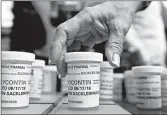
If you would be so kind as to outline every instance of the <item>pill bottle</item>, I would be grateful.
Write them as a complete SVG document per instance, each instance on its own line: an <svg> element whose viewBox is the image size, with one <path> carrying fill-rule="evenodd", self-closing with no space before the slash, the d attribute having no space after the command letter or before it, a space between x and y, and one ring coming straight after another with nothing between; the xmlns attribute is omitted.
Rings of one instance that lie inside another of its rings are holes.
<svg viewBox="0 0 167 115"><path fill-rule="evenodd" d="M43 69L43 84L42 93L48 94L57 92L57 88L56 90L57 86L57 67L53 65L46 65Z"/></svg>
<svg viewBox="0 0 167 115"><path fill-rule="evenodd" d="M68 84L67 77L63 78L61 80L61 91L63 94L67 94L68 92Z"/></svg>
<svg viewBox="0 0 167 115"><path fill-rule="evenodd" d="M2 56L1 73L1 77L2 75L1 82L1 91L2 101L1 106L7 108L14 108L27 107L29 104L30 85L31 81L32 63L35 59L35 55L31 53L24 52L8 51L2 51Z"/></svg>
<svg viewBox="0 0 167 115"><path fill-rule="evenodd" d="M43 60L35 60L32 64L32 71L31 82L30 95L30 99L40 99L41 97L42 88L43 76L43 68L45 65L45 61Z"/></svg>
<svg viewBox="0 0 167 115"><path fill-rule="evenodd" d="M108 61L105 61L101 63L100 68L100 75L101 73L100 78L100 100L112 100L113 98L113 68L109 63Z"/></svg>
<svg viewBox="0 0 167 115"><path fill-rule="evenodd" d="M103 56L101 53L89 52L73 52L71 53L66 53L65 56L65 61L67 64L67 70L68 88L68 108L74 110L81 110L94 109L98 109L99 105L100 79L100 64L103 60Z"/></svg>
<svg viewBox="0 0 167 115"><path fill-rule="evenodd" d="M131 104L135 104L136 100L135 91L135 81L133 73L131 70L128 70L124 72L125 79L125 83L126 93L127 101Z"/></svg>
<svg viewBox="0 0 167 115"><path fill-rule="evenodd" d="M152 110L157 109L161 109L161 74L163 70L163 68L159 66L135 66L137 67L133 67L132 70L134 74L136 83L136 94L137 102L136 106L140 109L150 109Z"/></svg>
<svg viewBox="0 0 167 115"><path fill-rule="evenodd" d="M161 92L162 96L162 109L163 111L167 111L167 69L164 69L162 74L161 75L161 91L162 93Z"/></svg>
<svg viewBox="0 0 167 115"><path fill-rule="evenodd" d="M119 102L123 100L122 91L122 87L124 75L121 73L114 73L113 76L114 80L113 85L113 100L117 102Z"/></svg>

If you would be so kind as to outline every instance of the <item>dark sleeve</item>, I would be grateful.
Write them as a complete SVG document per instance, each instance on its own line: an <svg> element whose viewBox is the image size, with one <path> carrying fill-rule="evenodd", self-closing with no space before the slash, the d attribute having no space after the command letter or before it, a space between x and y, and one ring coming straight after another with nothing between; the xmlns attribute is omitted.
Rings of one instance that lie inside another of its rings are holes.
<svg viewBox="0 0 167 115"><path fill-rule="evenodd" d="M43 24L40 18L40 17L35 10L35 9L30 1L15 1L14 3L13 12L14 16L12 31L10 36L11 40L11 48L9 49L16 51L21 51L32 52L35 50L33 49L38 49L45 45L46 41L46 32Z"/></svg>

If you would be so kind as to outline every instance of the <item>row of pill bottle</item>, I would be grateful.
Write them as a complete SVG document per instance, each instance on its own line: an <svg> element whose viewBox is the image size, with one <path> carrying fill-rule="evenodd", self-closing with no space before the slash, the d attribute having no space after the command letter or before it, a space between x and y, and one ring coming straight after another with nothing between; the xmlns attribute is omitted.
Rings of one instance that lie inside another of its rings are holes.
<svg viewBox="0 0 167 115"><path fill-rule="evenodd" d="M35 55L31 53L24 52L8 51L2 51L2 62L1 66L2 70L1 75L2 76L1 83L1 87L2 105L0 106L7 108L16 108L25 107L29 106L29 98L31 79L32 67L32 63L33 63L35 59Z"/></svg>
<svg viewBox="0 0 167 115"><path fill-rule="evenodd" d="M67 77L63 78L61 80L61 91L63 94L67 94L68 92L68 84Z"/></svg>
<svg viewBox="0 0 167 115"><path fill-rule="evenodd" d="M161 78L161 74L163 70L163 68L158 66L137 66L132 68L133 73L134 73L136 85L136 96L137 100L136 104L137 108L142 109L149 109L153 110L157 109L161 109Z"/></svg>
<svg viewBox="0 0 167 115"><path fill-rule="evenodd" d="M123 100L122 92L122 88L123 82L124 77L122 73L114 73L113 76L114 80L113 87L113 100L117 102L119 102Z"/></svg>
<svg viewBox="0 0 167 115"><path fill-rule="evenodd" d="M42 93L47 94L56 93L57 89L57 67L53 65L48 65L44 67L43 70L43 88Z"/></svg>
<svg viewBox="0 0 167 115"><path fill-rule="evenodd" d="M36 99L40 99L41 97L42 88L43 80L43 68L45 65L45 61L43 60L35 60L32 64L32 70L31 83L30 94L30 98L31 100Z"/></svg>
<svg viewBox="0 0 167 115"><path fill-rule="evenodd" d="M135 81L133 73L131 70L128 70L124 72L125 80L125 86L126 92L126 96L128 103L133 104L137 103L136 102L135 89Z"/></svg>
<svg viewBox="0 0 167 115"><path fill-rule="evenodd" d="M161 92L162 96L162 109L163 111L167 111L167 69L164 69L162 74L161 77L161 91L162 93Z"/></svg>
<svg viewBox="0 0 167 115"><path fill-rule="evenodd" d="M101 63L100 68L101 66L100 73L100 99L103 100L112 100L113 98L113 68L109 63L108 61L105 61Z"/></svg>
<svg viewBox="0 0 167 115"><path fill-rule="evenodd" d="M70 53L66 53L65 56L65 61L67 64L67 77L66 75L68 82L68 108L74 110L78 110L97 109L99 106L99 101L100 83L100 64L103 60L103 56L101 53L89 52L74 52Z"/></svg>

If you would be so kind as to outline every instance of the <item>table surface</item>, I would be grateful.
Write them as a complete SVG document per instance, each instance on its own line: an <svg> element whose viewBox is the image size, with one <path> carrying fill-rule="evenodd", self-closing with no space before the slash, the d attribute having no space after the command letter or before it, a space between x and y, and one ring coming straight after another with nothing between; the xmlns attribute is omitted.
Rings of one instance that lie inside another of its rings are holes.
<svg viewBox="0 0 167 115"><path fill-rule="evenodd" d="M167 110L165 111L161 110L163 109L159 110L148 110L138 109L134 104L130 104L126 102L122 103L124 102L119 102L118 104L125 109L135 115L143 115L141 114L145 115L143 114L148 114L152 115L150 114L155 115L162 115L167 114Z"/></svg>
<svg viewBox="0 0 167 115"><path fill-rule="evenodd" d="M131 113L130 113L118 105L100 105L99 108L100 109L94 110L78 111L73 110L69 110L68 108L68 104L62 104L58 110L55 106L54 109L48 114L122 114L131 115Z"/></svg>
<svg viewBox="0 0 167 115"><path fill-rule="evenodd" d="M44 114L48 112L46 111L50 112L53 108L53 104L31 104L26 108L20 108L16 109L2 108L2 114Z"/></svg>
<svg viewBox="0 0 167 115"><path fill-rule="evenodd" d="M30 99L30 104L54 104L58 102L56 101L59 101L63 96L63 94L61 93L54 93L50 94L42 94L42 95L41 99L36 99L38 100L32 99Z"/></svg>

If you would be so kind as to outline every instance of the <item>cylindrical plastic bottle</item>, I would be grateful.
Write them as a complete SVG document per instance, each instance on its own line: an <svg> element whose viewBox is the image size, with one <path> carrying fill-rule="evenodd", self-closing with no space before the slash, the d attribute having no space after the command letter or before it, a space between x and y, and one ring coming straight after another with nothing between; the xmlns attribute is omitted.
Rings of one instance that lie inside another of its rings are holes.
<svg viewBox="0 0 167 115"><path fill-rule="evenodd" d="M164 69L164 70L161 76L161 91L162 93L161 92L162 96L162 109L163 111L167 111L167 69Z"/></svg>
<svg viewBox="0 0 167 115"><path fill-rule="evenodd" d="M158 66L135 66L137 67L133 67L132 70L134 74L136 83L136 94L137 102L136 106L141 109L149 109L153 110L157 109L161 109L161 74L163 70L163 68Z"/></svg>
<svg viewBox="0 0 167 115"><path fill-rule="evenodd" d="M65 62L69 65L67 66L68 70L67 74L68 84L68 105L69 109L83 110L88 109L93 109L98 108L99 104L99 100L100 80L100 64L103 60L103 56L101 53L87 52L73 52L71 53L66 53L65 56Z"/></svg>
<svg viewBox="0 0 167 115"><path fill-rule="evenodd" d="M30 96L31 99L40 99L41 97L42 88L43 76L43 68L45 65L45 61L43 60L35 60L32 64L32 72L31 81Z"/></svg>
<svg viewBox="0 0 167 115"><path fill-rule="evenodd" d="M2 105L0 106L9 108L12 107L12 108L27 107L29 104L29 97L30 91L31 77L32 67L32 63L35 59L35 55L31 53L24 52L8 51L2 51L2 62L1 69L2 67L1 77L2 75L1 83L1 87Z"/></svg>
<svg viewBox="0 0 167 115"><path fill-rule="evenodd" d="M102 62L100 66L101 66L101 70L100 83L100 99L103 100L112 100L113 98L113 68L109 63L108 61L103 61L105 62Z"/></svg>
<svg viewBox="0 0 167 115"><path fill-rule="evenodd" d="M123 100L122 90L123 80L124 77L122 73L114 73L113 76L114 80L113 91L113 99L114 101L118 101L119 102Z"/></svg>
<svg viewBox="0 0 167 115"><path fill-rule="evenodd" d="M43 72L43 85L42 92L45 93L55 93L56 91L57 86L56 88L57 84L57 67L56 66L52 66L48 65L44 67L43 70L44 74Z"/></svg>
<svg viewBox="0 0 167 115"><path fill-rule="evenodd" d="M134 76L131 70L128 70L124 72L125 80L126 93L127 101L132 104L135 104L136 103L135 88L135 81Z"/></svg>

